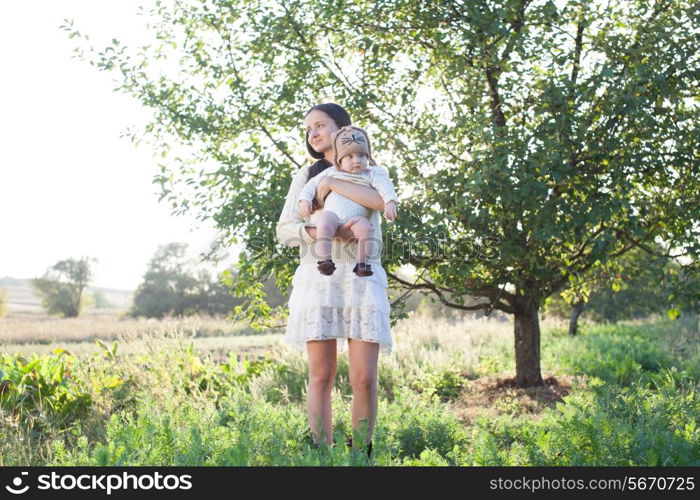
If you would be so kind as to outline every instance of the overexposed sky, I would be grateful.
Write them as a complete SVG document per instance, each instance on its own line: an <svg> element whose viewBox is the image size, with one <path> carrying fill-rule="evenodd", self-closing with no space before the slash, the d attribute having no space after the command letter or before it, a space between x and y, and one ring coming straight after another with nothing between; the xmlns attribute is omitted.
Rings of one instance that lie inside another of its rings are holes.
<svg viewBox="0 0 700 500"><path fill-rule="evenodd" d="M144 39L143 19L137 15L138 0L42 0L27 2L3 2L0 6L0 105L0 277L29 278L38 276L58 260L86 256L98 258L94 285L103 287L133 289L139 284L147 265L159 245L175 241L188 242L194 253L206 250L216 234L212 224L204 224L191 218L171 216L167 202L158 203L158 187L151 183L159 164L147 145L136 147L118 135L128 127L145 123L150 115L133 98L113 92L112 76L70 56L77 42L59 28L65 18L73 19L75 27L99 48L115 37L130 45Z"/></svg>

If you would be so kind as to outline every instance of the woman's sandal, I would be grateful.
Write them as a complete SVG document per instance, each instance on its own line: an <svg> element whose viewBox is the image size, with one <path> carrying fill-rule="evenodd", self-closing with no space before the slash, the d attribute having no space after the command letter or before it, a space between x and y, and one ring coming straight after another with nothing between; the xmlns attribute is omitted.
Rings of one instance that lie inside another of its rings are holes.
<svg viewBox="0 0 700 500"><path fill-rule="evenodd" d="M302 437L302 442L310 447L310 448L318 450L320 449L322 444L325 444L331 447L335 447L337 443L334 437L333 441L333 445L329 445L324 441L319 442L315 442L313 434L309 428L307 428L304 433Z"/></svg>
<svg viewBox="0 0 700 500"><path fill-rule="evenodd" d="M372 440L370 440L370 441L363 451L364 451L368 459L372 458L371 457L372 447ZM353 448L353 439L354 438L350 437L346 440L346 446L350 448Z"/></svg>
<svg viewBox="0 0 700 500"><path fill-rule="evenodd" d="M309 446L313 449L320 449L321 445L321 443L317 443L313 441L313 439L312 438L309 442ZM334 438L332 445L328 445L328 446L333 447L335 447L337 443L335 439ZM324 444L326 444L327 445L328 444L324 442Z"/></svg>
<svg viewBox="0 0 700 500"><path fill-rule="evenodd" d="M373 275L373 271L371 270L371 266L370 264L362 263L357 263L355 267L354 266L353 271L357 276L364 277Z"/></svg>
<svg viewBox="0 0 700 500"><path fill-rule="evenodd" d="M335 265L331 259L328 259L323 261L318 261L318 270L323 274L329 276L333 274L336 268Z"/></svg>

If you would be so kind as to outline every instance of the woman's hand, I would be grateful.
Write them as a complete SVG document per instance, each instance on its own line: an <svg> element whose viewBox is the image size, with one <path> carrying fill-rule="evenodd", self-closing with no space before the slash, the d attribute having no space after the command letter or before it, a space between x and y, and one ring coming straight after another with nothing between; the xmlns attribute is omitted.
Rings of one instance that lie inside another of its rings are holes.
<svg viewBox="0 0 700 500"><path fill-rule="evenodd" d="M304 228L311 238L315 239L317 238L316 227L314 226L304 226Z"/></svg>
<svg viewBox="0 0 700 500"><path fill-rule="evenodd" d="M343 242L355 242L358 240L353 233L351 228L361 217L352 217L344 224L338 227L334 238L342 241ZM370 225L374 230L374 225L370 223Z"/></svg>
<svg viewBox="0 0 700 500"><path fill-rule="evenodd" d="M358 219L350 219L346 224L339 226L334 236L334 240L338 240L342 242L356 242L357 240L350 228ZM306 231L313 239L317 239L317 228L312 226L305 226ZM373 229L374 226L370 223Z"/></svg>
<svg viewBox="0 0 700 500"><path fill-rule="evenodd" d="M355 242L356 238L352 232L347 225L343 225L338 227L334 239L340 240L342 242Z"/></svg>
<svg viewBox="0 0 700 500"><path fill-rule="evenodd" d="M298 201L299 207L299 215L303 218L307 218L311 214L312 208L312 203L307 200L303 199Z"/></svg>
<svg viewBox="0 0 700 500"><path fill-rule="evenodd" d="M332 177L326 176L318 183L316 191L316 204L318 209L323 208L325 199L332 190L333 183L334 179Z"/></svg>
<svg viewBox="0 0 700 500"><path fill-rule="evenodd" d="M389 220L391 221L395 220L397 213L396 207L396 203L392 200L385 204L384 213L385 217Z"/></svg>

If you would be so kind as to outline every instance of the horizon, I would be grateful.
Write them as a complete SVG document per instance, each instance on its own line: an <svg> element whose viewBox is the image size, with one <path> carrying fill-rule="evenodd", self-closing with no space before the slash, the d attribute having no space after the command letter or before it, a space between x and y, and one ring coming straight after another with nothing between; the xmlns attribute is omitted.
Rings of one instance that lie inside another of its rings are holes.
<svg viewBox="0 0 700 500"><path fill-rule="evenodd" d="M127 289L99 286L92 283L85 288L88 289L98 289L111 290L123 292L134 292L137 288L131 289ZM10 280L24 282L30 282L33 278L18 278L13 276L9 276L5 275L6 276L0 276L0 282L6 280ZM5 285L0 285L0 291L1 293Z"/></svg>

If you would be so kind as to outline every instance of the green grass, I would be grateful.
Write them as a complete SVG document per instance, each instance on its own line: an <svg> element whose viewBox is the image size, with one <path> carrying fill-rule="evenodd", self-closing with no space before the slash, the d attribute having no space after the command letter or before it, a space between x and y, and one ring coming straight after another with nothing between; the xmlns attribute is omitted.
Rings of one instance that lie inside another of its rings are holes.
<svg viewBox="0 0 700 500"><path fill-rule="evenodd" d="M662 319L616 325L583 325L579 337L569 338L561 326L545 325L542 335L542 366L549 374L577 377L568 394L555 404L538 406L534 414L523 414L517 406L496 401L474 411L492 411L492 415L460 420L453 409L466 404L462 393L480 380L513 375L512 324L493 325L477 321L450 323L414 317L396 327L394 355L380 358L378 418L371 461L341 445L351 432L350 413L351 397L346 356L340 355L333 399L334 431L339 447L317 450L309 449L305 406L307 373L306 357L276 345L264 354L243 356L230 350L225 357L201 350L182 331L160 332L123 352L119 344L99 345L97 352L74 355L63 351L39 356L4 355L0 362L0 404L0 465L428 465L700 465L700 398L698 394L699 336L691 319L673 322Z"/></svg>

